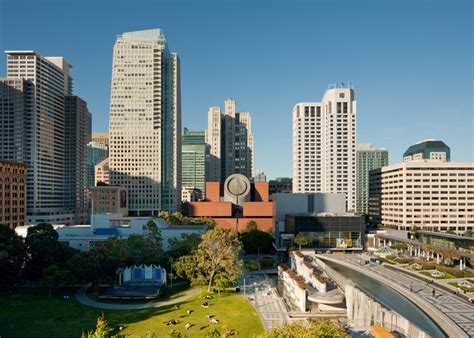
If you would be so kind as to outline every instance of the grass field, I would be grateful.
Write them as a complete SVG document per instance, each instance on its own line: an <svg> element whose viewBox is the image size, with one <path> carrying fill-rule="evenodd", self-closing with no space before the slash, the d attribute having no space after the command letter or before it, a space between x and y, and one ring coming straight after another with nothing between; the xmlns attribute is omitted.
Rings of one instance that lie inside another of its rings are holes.
<svg viewBox="0 0 474 338"><path fill-rule="evenodd" d="M198 294L181 303L179 309L175 309L172 305L161 308L129 311L112 311L104 310L105 317L113 328L124 325L125 329L119 333L128 337L168 337L171 331L175 330L184 334L189 337L203 337L216 329L222 333L224 329L235 330L240 337L250 337L263 332L263 326L254 308L239 294L228 294L208 300L202 299ZM0 295L0 337L5 338L40 337L80 337L83 330L90 330L94 328L100 310L83 306L74 299L73 293L69 293L70 298L65 300L60 296L46 296L22 295L14 296ZM219 324L210 324L206 314L212 315L219 320ZM167 326L164 322L173 319L177 320L180 324ZM208 301L210 305L207 309L200 307L204 301ZM188 323L195 325L188 330L183 327ZM186 310L194 310L190 316L186 315ZM207 327L200 329L201 325ZM185 314L184 318L178 317Z"/></svg>
<svg viewBox="0 0 474 338"><path fill-rule="evenodd" d="M459 288L464 291L469 292L474 292L474 287L472 288L467 287L463 286L460 286L456 283L458 282L452 282L448 283L448 284L457 288ZM469 282L474 283L474 280L470 280L468 279Z"/></svg>
<svg viewBox="0 0 474 338"><path fill-rule="evenodd" d="M431 275L431 272L427 271L423 271L419 272L419 273L424 275L430 278L435 279L447 279L454 278L454 276L448 273L444 272L441 272L445 275L442 277L435 277Z"/></svg>

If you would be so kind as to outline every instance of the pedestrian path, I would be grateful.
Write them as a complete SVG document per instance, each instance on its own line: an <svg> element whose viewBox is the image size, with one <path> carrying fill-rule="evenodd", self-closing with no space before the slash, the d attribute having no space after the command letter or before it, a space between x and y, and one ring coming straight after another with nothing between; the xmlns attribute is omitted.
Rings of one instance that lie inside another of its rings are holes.
<svg viewBox="0 0 474 338"><path fill-rule="evenodd" d="M266 289L257 291L254 295L254 305L256 309L259 314L264 326L266 330L275 326L280 326L284 323L289 321L289 317L287 313L286 309L281 299L273 288L264 288Z"/></svg>
<svg viewBox="0 0 474 338"><path fill-rule="evenodd" d="M185 295L170 300L153 302L154 303L132 304L123 304L105 303L96 301L91 299L86 295L86 291L89 286L84 286L79 289L76 294L76 299L83 305L101 309L110 310L135 310L151 308L157 308L165 306L172 305L182 302L188 299L201 291L199 288L191 289L190 292Z"/></svg>
<svg viewBox="0 0 474 338"><path fill-rule="evenodd" d="M375 264L361 266L358 255L338 255L337 259L370 271L399 285L415 294L439 310L465 331L469 336L474 337L474 305L466 302L454 295L409 275L386 268L381 265L373 265ZM433 289L435 292L433 296Z"/></svg>

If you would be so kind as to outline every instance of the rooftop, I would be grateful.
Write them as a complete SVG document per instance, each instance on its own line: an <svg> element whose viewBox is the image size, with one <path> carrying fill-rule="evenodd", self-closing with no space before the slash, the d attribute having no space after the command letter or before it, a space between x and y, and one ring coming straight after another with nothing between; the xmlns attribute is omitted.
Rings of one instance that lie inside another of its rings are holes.
<svg viewBox="0 0 474 338"><path fill-rule="evenodd" d="M417 154L424 151L426 149L431 149L439 151L444 151L449 152L450 149L443 141L431 139L421 141L409 147L404 153L404 157L412 155Z"/></svg>
<svg viewBox="0 0 474 338"><path fill-rule="evenodd" d="M139 31L125 32L122 34L117 36L117 40L122 40L140 42L154 44L159 44L163 43L166 44L166 40L160 28L154 28L156 29L141 30Z"/></svg>

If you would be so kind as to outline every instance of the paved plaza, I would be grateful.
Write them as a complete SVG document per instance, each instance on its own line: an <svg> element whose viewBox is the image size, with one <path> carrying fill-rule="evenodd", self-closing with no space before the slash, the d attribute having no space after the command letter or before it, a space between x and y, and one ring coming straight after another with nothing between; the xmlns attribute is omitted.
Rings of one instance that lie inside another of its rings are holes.
<svg viewBox="0 0 474 338"><path fill-rule="evenodd" d="M270 279L265 274L255 274L246 272L247 289L246 294L256 309L266 330L275 326L280 326L285 322L289 322L290 319L282 299L278 295L276 290L272 285Z"/></svg>
<svg viewBox="0 0 474 338"><path fill-rule="evenodd" d="M369 270L384 278L388 279L407 289L416 294L435 307L449 318L466 332L469 336L474 337L474 304L470 304L456 296L441 289L434 287L436 291L434 298L432 295L433 285L428 285L424 282L414 277L389 269L377 264L364 265L360 265L359 255L331 255L333 259L339 260L359 267L359 268Z"/></svg>

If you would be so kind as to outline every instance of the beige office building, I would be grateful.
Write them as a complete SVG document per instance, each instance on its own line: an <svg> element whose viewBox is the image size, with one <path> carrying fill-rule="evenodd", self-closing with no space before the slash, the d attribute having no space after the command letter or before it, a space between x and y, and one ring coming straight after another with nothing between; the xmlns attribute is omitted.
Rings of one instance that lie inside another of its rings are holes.
<svg viewBox="0 0 474 338"><path fill-rule="evenodd" d="M421 229L439 231L453 230L460 233L468 229L474 229L474 163L465 163L445 162L438 160L423 160L419 161L411 161L387 166L370 171L369 186L369 218L372 223L387 226L393 225L402 230L410 229L415 226Z"/></svg>
<svg viewBox="0 0 474 338"><path fill-rule="evenodd" d="M91 141L94 142L101 143L106 145L109 146L109 132L92 132L92 134Z"/></svg>
<svg viewBox="0 0 474 338"><path fill-rule="evenodd" d="M95 165L95 186L97 186L99 182L101 182L108 185L110 183L109 179L110 173L109 162L109 158L107 158Z"/></svg>
<svg viewBox="0 0 474 338"><path fill-rule="evenodd" d="M128 212L128 191L125 187L111 186L100 186L90 188L91 193L92 205L92 218L94 215L107 214L119 214L122 216L127 216Z"/></svg>
<svg viewBox="0 0 474 338"><path fill-rule="evenodd" d="M174 212L181 207L181 154L180 69L178 55L170 52L165 37L160 29L151 29L142 31L128 32L118 36L114 46L110 108L110 123L109 134L110 184L128 188L130 216L145 216L155 214L162 210Z"/></svg>
<svg viewBox="0 0 474 338"><path fill-rule="evenodd" d="M225 103L224 113L219 106L210 107L208 113L208 128L206 132L206 144L208 145L210 153L206 170L206 180L213 182L224 182L227 177L233 174L238 173L244 175L249 178L253 177L254 165L254 136L252 130L251 116L249 112L236 112L236 105L235 100L229 98Z"/></svg>

